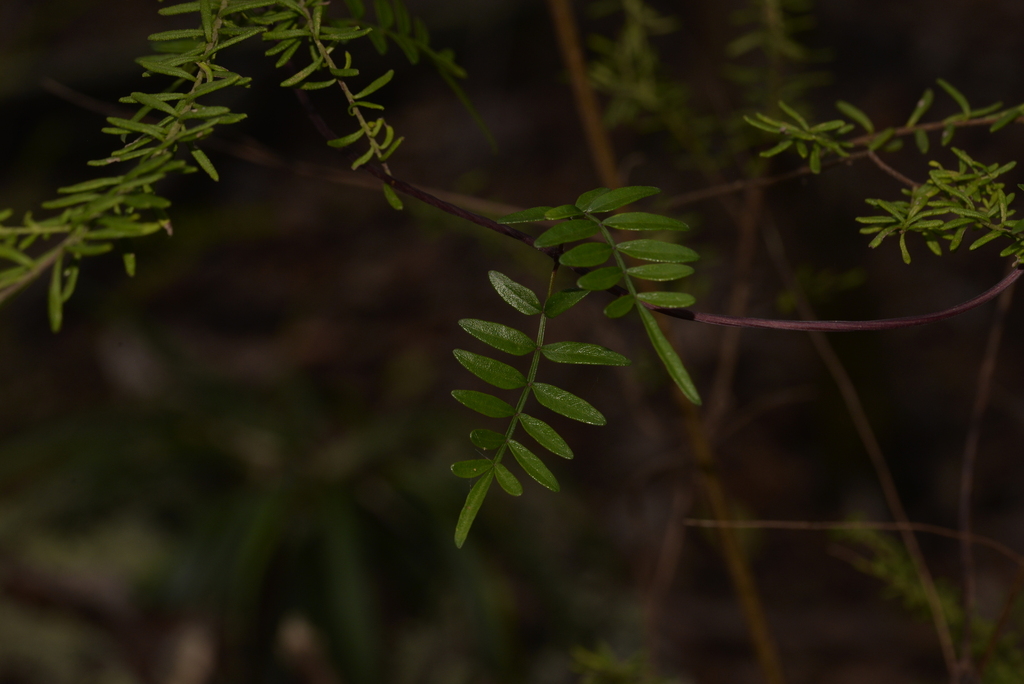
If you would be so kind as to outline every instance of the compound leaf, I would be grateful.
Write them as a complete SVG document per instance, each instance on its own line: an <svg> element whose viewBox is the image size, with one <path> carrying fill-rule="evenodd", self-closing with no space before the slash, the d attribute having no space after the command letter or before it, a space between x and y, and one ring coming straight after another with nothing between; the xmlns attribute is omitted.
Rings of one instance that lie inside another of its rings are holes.
<svg viewBox="0 0 1024 684"><path fill-rule="evenodd" d="M558 492L560 488L556 478L537 456L524 446L515 440L510 440L509 445L516 460L526 473L540 484L553 491Z"/></svg>
<svg viewBox="0 0 1024 684"><path fill-rule="evenodd" d="M581 398L573 394L552 385L534 382L532 386L533 391L539 403L549 409L564 416L587 424L600 425L606 424L606 419L597 409Z"/></svg>

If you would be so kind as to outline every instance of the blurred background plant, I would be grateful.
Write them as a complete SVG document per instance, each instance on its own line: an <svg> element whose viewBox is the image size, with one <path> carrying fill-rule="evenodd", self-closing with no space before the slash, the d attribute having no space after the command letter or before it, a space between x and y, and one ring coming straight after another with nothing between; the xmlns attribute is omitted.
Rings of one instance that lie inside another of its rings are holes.
<svg viewBox="0 0 1024 684"><path fill-rule="evenodd" d="M528 283L546 277L547 259L410 200L400 215L324 144L259 48L223 55L226 65L255 79L227 105L250 115L209 147L220 183L197 174L169 179L160 191L173 201L175 233L137 240L138 275L126 280L119 253L95 257L65 308L63 333L48 332L45 282L32 285L0 311L0 677L5 682L566 682L755 682L760 676L712 536L684 532L684 518L706 514L665 380L639 334L602 319L595 296L560 318L559 339L589 340L629 353L634 368L593 376L565 367L553 380L589 398L610 420L600 432L557 422L578 457L552 466L564 492L556 497L534 485L518 500L488 500L464 549L455 551L450 532L467 489L448 472L450 462L474 457L464 438L476 421L447 395L465 374L449 350L465 342L456 320L507 309L485 283L491 268ZM867 319L938 310L986 289L1003 272L997 246L904 265L897 249L868 250L856 223L866 197L894 197L900 184L864 162L743 195L699 200L710 186L794 171L801 160L756 156L769 140L741 118L782 98L825 121L838 98L855 103L881 127L902 125L923 90L940 75L978 102L1022 100L1019 3L884 3L781 4L736 2L675 4L626 1L577 6L581 30L590 36L592 81L604 93L622 181L665 188L665 210L687 211L702 259L691 286L703 310L788 315L801 282L823 318ZM492 216L535 204L559 204L597 185L547 14L540 3L407 3L470 73L464 87L497 141L498 154L435 70L353 43L355 60L397 75L380 95L405 143L389 163L398 178L460 194L456 203ZM854 514L885 520L885 505L839 392L803 334L768 331L729 333L676 321L671 334L698 384L709 387L708 418L736 517L832 520ZM147 53L146 35L176 27L156 14L159 5L128 0L3 0L0 4L0 206L29 211L58 187L85 180L85 161L110 153L103 117L124 115L117 99L146 85L133 58ZM942 677L943 662L928 623L878 598L880 582L833 555L822 533L754 531L739 536L755 574L791 682L910 681ZM929 327L831 338L860 391L911 519L954 526L959 464L990 309ZM1015 548L1024 546L1021 462L1020 323L1009 315L976 473L976 529ZM998 622L1016 568L980 552L976 575L979 614ZM958 143L986 165L1019 158L1024 141L1014 126L996 136L966 130ZM743 225L774 227L788 246L798 278L780 277L752 228L738 254ZM924 536L920 543L936 574L958 581L956 543ZM918 151L886 157L922 180L928 171ZM326 116L344 117L344 105L310 94ZM1000 641L1005 663L1020 653Z"/></svg>

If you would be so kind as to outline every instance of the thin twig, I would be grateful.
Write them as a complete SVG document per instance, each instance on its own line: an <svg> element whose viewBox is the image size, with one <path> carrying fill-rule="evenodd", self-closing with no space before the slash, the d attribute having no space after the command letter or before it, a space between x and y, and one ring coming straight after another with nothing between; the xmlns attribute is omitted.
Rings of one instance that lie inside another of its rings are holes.
<svg viewBox="0 0 1024 684"><path fill-rule="evenodd" d="M912 188L916 188L921 186L921 184L912 180L882 160L875 151L869 149L867 155L870 160L884 172L906 185Z"/></svg>
<svg viewBox="0 0 1024 684"><path fill-rule="evenodd" d="M999 297L979 371L963 456L959 497L959 523L961 532L968 537L972 532L972 493L983 417L988 407L1000 344L1012 300L1013 290L1012 285L1004 290ZM963 673L968 677L974 668L972 658L972 626L976 603L976 576L972 545L966 541L961 546L961 559L963 574L963 597L964 625L962 637L960 666Z"/></svg>
<svg viewBox="0 0 1024 684"><path fill-rule="evenodd" d="M898 525L909 525L909 520L883 452L853 382L841 361L824 334L815 331L810 333L811 341L837 386L847 410L875 471L889 510ZM955 677L957 670L956 654L950 630L932 576L916 538L909 527L900 530L904 545L913 563L927 600L944 660L951 678ZM792 292L798 310L804 318L813 319L815 315L795 276L787 258L782 240L774 224L770 223L765 234L768 250L780 273Z"/></svg>

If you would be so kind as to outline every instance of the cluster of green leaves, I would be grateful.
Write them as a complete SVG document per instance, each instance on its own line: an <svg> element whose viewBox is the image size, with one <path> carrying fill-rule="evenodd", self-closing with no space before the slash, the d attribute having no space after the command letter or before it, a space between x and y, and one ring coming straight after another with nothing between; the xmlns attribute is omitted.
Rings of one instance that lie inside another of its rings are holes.
<svg viewBox="0 0 1024 684"><path fill-rule="evenodd" d="M851 559L852 565L861 572L877 578L884 584L883 593L885 598L902 602L904 608L918 619L927 620L930 615L929 604L918 573L905 547L890 536L868 529L849 529L834 532L835 536L842 541L854 543L866 549L868 555L855 555ZM1020 673L1024 671L1024 653L1019 645L1019 635L1012 630L1006 630L1000 637L990 658L982 680L986 684L1012 684L1020 681ZM949 582L940 578L935 584L942 610L954 635L961 634L964 627L964 615L958 590ZM975 616L972 621L972 651L977 659L985 655L995 628L994 621Z"/></svg>
<svg viewBox="0 0 1024 684"><path fill-rule="evenodd" d="M106 166L121 162L134 162L135 167L121 174L98 178L59 189L60 197L42 204L43 209L61 212L39 221L28 211L19 225L3 226L13 211L0 209L0 303L51 268L49 316L52 329L60 329L64 304L75 290L81 258L113 251L114 241L140 237L165 229L170 234L172 225L165 211L171 202L155 193L154 185L171 173L190 173L202 168L215 182L220 176L199 145L219 125L238 123L247 116L223 106L202 104L201 99L228 87L248 87L251 80L216 63L221 51L257 36L276 44L265 52L277 58L277 67L291 64L304 45L310 60L280 84L284 87L312 90L338 85L349 102L349 114L358 120L359 130L329 143L341 148L366 138L369 148L352 163L353 170L374 158L383 165L403 141L383 119L367 120L362 111L383 108L367 99L393 79L392 69L353 93L344 80L359 75L347 50L342 61L332 56L340 46L365 35L383 54L388 38L399 45L413 64L426 54L463 102L469 104L454 79L466 77L449 50L434 50L423 22L411 18L401 0L374 0L377 24L364 21L365 8L360 0L346 0L352 17L332 20L325 17L326 0L200 0L167 6L158 11L165 16L198 14L198 28L163 31L149 36L154 53L136 60L148 77L172 77L170 85L155 92L134 92L119 101L139 107L130 118L109 117L104 132L121 138L122 147L89 165ZM128 276L135 275L135 257L129 246L121 249ZM397 210L403 206L390 186L381 184L387 201ZM175 157L184 145L196 166ZM326 70L331 78L317 81L317 75ZM60 237L42 251L38 245Z"/></svg>
<svg viewBox="0 0 1024 684"><path fill-rule="evenodd" d="M920 125L920 120L934 102L934 92L929 88L925 90L904 126L900 128L890 127L879 131L866 113L848 102L838 101L835 107L854 123L841 119L811 124L791 106L779 101L779 107L791 120L785 121L759 113L744 117L748 124L769 133L783 138L777 145L761 153L761 157L771 157L792 148L803 158L809 160L810 171L820 173L821 159L829 153L842 157L849 156L849 150L859 147L872 151L894 152L902 148L903 142L901 136L913 135L917 147L922 154L928 153L930 146L929 129L941 128L940 142L943 147L950 144L957 128L964 125L989 124L991 133L997 131L1024 115L1024 104L1004 110L1001 101L979 109L972 108L964 95L952 85L938 78L937 82L961 110L936 124ZM855 123L863 128L866 135L843 138L855 129Z"/></svg>
<svg viewBox="0 0 1024 684"><path fill-rule="evenodd" d="M547 423L523 412L529 397L533 396L540 405L571 419L594 425L604 425L607 419L586 400L555 386L535 381L541 357L556 363L621 366L631 363L626 357L599 345L575 342L544 343L547 320L565 312L588 294L587 290L572 288L548 295L543 306L535 292L496 271L489 273L491 284L503 300L523 315L540 316L536 336L532 338L517 329L497 323L474 319L460 319L459 324L466 332L487 345L514 356L533 355L526 375L507 363L464 350L455 350L454 355L466 369L489 384L504 390L520 390L515 406L493 395L473 390L456 390L452 392L454 398L469 408L491 418L511 418L504 434L488 429L474 429L469 437L476 448L495 452L493 457L457 462L451 468L455 475L466 478L478 478L470 490L456 526L455 543L461 548L494 478L509 495L518 496L524 491L519 481L501 461L509 450L525 472L540 484L554 491L560 491L557 479L536 455L513 437L518 426L543 447L561 458L572 459L574 454L564 439Z"/></svg>
<svg viewBox="0 0 1024 684"><path fill-rule="evenodd" d="M647 305L663 308L686 308L694 303L694 297L687 293L663 291L642 291L636 280L660 282L676 281L693 273L692 267L684 264L698 259L698 254L688 247L657 239L641 239L616 242L610 230L655 232L688 230L687 225L677 219L646 212L617 213L601 220L596 214L608 214L627 205L660 192L658 188L646 186L630 186L612 190L600 188L583 193L574 203L557 207L540 206L506 216L498 221L507 224L562 220L536 238L535 247L556 247L582 242L560 255L559 262L583 273L576 283L579 289L589 291L621 290L619 283L624 283L626 291L605 307L604 312L610 318L621 318L635 308L655 350L672 379L689 400L699 405L700 397L681 361L662 331ZM654 263L627 266L626 257ZM610 259L614 265L605 266Z"/></svg>
<svg viewBox="0 0 1024 684"><path fill-rule="evenodd" d="M1016 212L1009 207L1016 194L1004 192L1004 184L996 181L998 177L1015 167L1016 162L986 165L974 160L963 150L951 148L958 159L958 169L946 169L933 160L928 182L911 189L902 190L909 200L892 202L879 199L868 199L866 203L883 211L883 215L856 218L859 223L867 224L860 233L876 235L868 246L875 248L887 237L899 235L899 243L904 261L909 264L912 260L906 244L907 233L917 233L923 237L929 249L936 255L942 255L940 239L949 240L948 250L953 251L960 246L968 228L985 232L970 244L969 250L974 250L998 238L1007 238L1011 243L1001 251L1000 256L1014 256L1018 262L1024 259L1024 220L1010 220Z"/></svg>

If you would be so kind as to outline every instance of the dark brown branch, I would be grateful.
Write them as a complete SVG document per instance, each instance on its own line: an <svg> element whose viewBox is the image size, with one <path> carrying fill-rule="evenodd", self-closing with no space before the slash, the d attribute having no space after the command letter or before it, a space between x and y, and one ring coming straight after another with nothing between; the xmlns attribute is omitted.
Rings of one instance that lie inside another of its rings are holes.
<svg viewBox="0 0 1024 684"><path fill-rule="evenodd" d="M920 187L921 184L914 181L883 161L874 150L869 149L867 155L870 160L880 169L900 182L912 188Z"/></svg>

